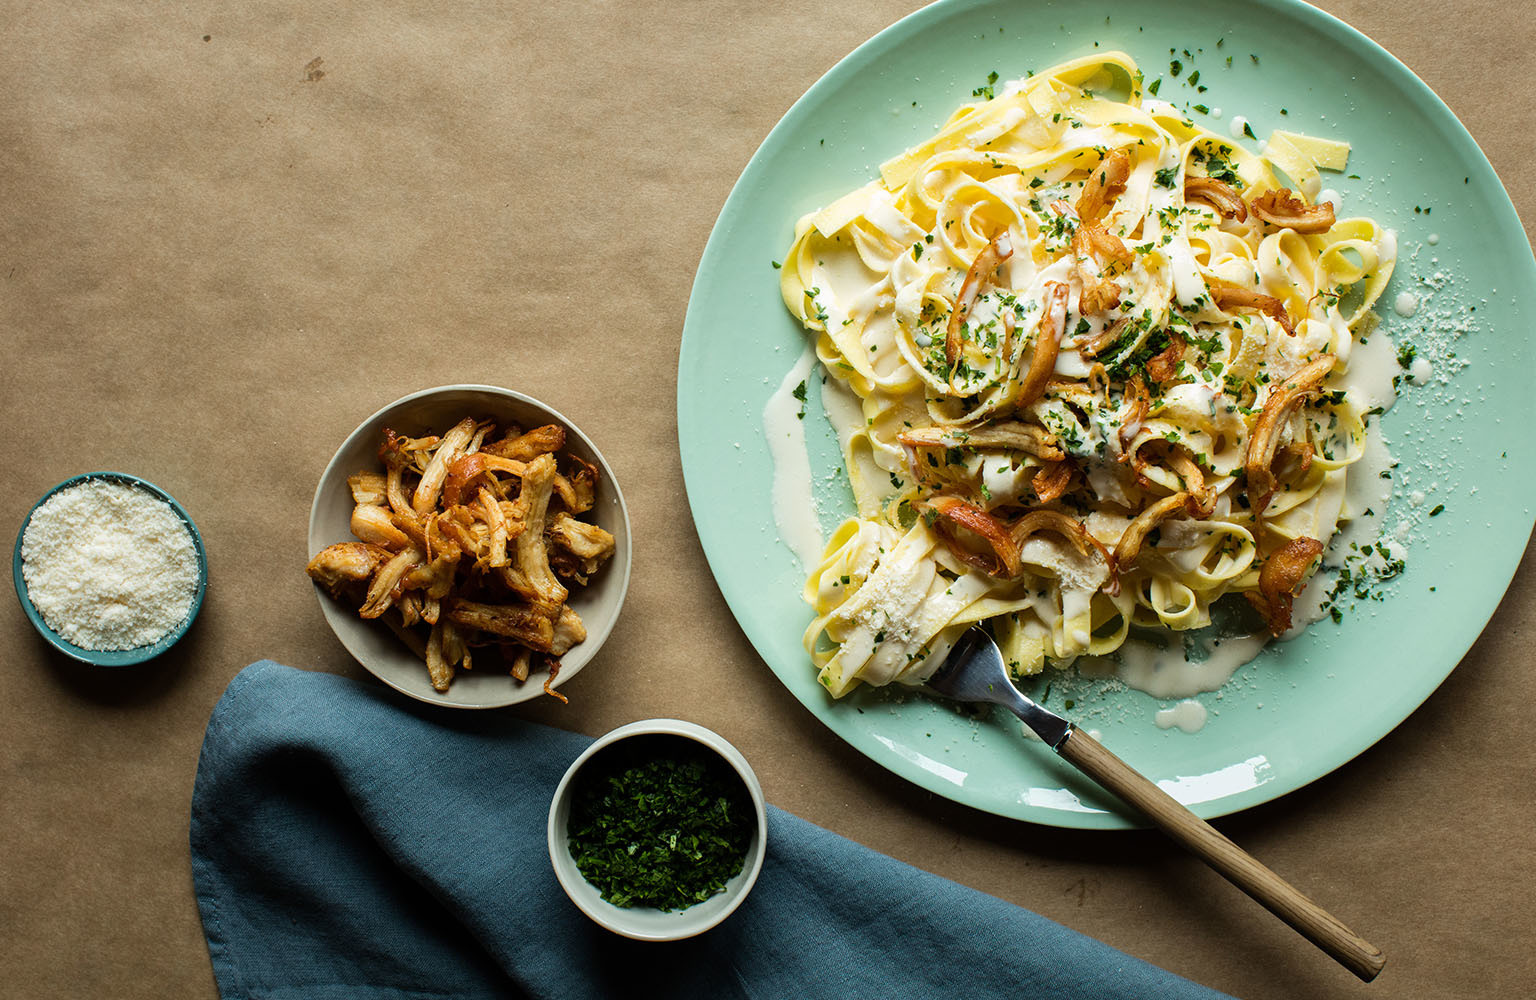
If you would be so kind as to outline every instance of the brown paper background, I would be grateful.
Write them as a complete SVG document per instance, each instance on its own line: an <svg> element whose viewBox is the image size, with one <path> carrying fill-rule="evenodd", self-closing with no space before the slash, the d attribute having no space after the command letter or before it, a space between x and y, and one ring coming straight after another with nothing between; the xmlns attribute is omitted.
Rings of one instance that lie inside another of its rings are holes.
<svg viewBox="0 0 1536 1000"><path fill-rule="evenodd" d="M13 538L28 507L55 481L101 467L133 472L169 488L197 518L209 547L210 589L194 632L164 659L139 669L99 673L50 654L11 599L0 600L0 996L200 997L216 992L191 890L187 815L203 725L226 683L259 657L369 679L328 631L301 569L311 491L336 445L367 413L416 388L458 381L494 382L531 392L563 411L600 443L625 488L634 525L634 576L623 618L599 657L568 688L573 704L532 703L511 713L594 735L635 718L677 714L719 730L747 753L774 803L885 853L1031 908L1147 960L1241 997L1520 997L1536 979L1532 779L1536 572L1531 549L1485 635L1427 705L1363 756L1307 788L1216 825L1381 947L1390 960L1377 984L1365 988L1221 879L1153 833L1071 833L975 813L895 779L834 738L780 686L737 629L709 576L685 503L674 429L677 347L688 293L704 242L734 179L782 112L839 57L913 7L902 0L401 5L407 12L300 3L226 5L195 1L176 5L0 3L0 404L9 460L0 483L0 537ZM1536 220L1535 111L1524 88L1536 75L1536 12L1522 4L1342 0L1324 5L1392 50L1442 96L1483 146L1526 220Z"/></svg>

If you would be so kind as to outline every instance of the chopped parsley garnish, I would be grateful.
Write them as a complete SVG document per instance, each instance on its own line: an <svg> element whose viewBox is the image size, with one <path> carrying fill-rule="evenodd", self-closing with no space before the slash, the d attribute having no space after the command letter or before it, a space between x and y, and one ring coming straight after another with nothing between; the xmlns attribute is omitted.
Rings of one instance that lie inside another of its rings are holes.
<svg viewBox="0 0 1536 1000"><path fill-rule="evenodd" d="M568 826L570 854L584 877L608 902L621 907L645 906L667 911L689 907L717 895L742 868L756 826L750 800L741 779L721 760L710 753L683 745L685 740L637 738L651 750L619 748L598 755L585 766L574 789Z"/></svg>
<svg viewBox="0 0 1536 1000"><path fill-rule="evenodd" d="M994 99L994 88L999 78L998 72L992 70L987 77L987 83L980 87L975 88L972 92L972 96L979 97L989 100Z"/></svg>
<svg viewBox="0 0 1536 1000"><path fill-rule="evenodd" d="M1180 168L1177 165L1162 169L1157 170L1155 174L1155 180L1157 185L1161 187L1172 189L1176 187L1178 173Z"/></svg>
<svg viewBox="0 0 1536 1000"><path fill-rule="evenodd" d="M1206 160L1206 167L1207 175L1213 179L1241 186L1241 180L1236 170L1230 162L1222 156L1216 155L1210 155ZM1196 109L1201 109L1201 105L1196 105Z"/></svg>

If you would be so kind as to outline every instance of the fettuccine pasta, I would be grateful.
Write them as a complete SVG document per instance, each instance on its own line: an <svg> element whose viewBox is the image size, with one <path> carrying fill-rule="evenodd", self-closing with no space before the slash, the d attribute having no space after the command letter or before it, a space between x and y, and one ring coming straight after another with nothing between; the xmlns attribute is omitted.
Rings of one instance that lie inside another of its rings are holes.
<svg viewBox="0 0 1536 1000"><path fill-rule="evenodd" d="M1392 274L1396 241L1370 218L1336 219L1329 202L1317 202L1317 169L1342 166L1345 144L1277 133L1271 158L1255 155L1196 125L1172 105L1144 97L1139 70L1127 55L1110 53L1064 64L1003 88L997 97L961 107L931 139L883 164L880 178L800 220L780 279L787 308L815 335L818 359L861 401L863 424L844 434L848 475L859 513L834 534L804 588L816 614L804 641L828 692L839 697L859 684L919 683L936 669L960 630L986 621L1016 675L1115 651L1135 627L1186 631L1210 624L1212 603L1232 592L1247 595L1276 636L1290 626L1292 597L1343 518L1346 470L1363 454L1369 403L1349 379L1351 351L1376 320L1370 309Z"/></svg>

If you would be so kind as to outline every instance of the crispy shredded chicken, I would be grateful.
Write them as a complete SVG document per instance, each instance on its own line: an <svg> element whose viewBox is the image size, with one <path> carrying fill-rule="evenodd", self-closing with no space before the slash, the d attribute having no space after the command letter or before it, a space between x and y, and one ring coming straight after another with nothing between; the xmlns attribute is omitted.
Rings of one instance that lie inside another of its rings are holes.
<svg viewBox="0 0 1536 1000"><path fill-rule="evenodd" d="M1302 234L1314 234L1327 232L1335 224L1335 215L1332 203L1324 201L1310 206L1287 189L1277 189L1265 193L1254 199L1252 206L1254 214L1267 223L1278 228L1286 228Z"/></svg>
<svg viewBox="0 0 1536 1000"><path fill-rule="evenodd" d="M1130 322L1130 316L1122 316L1113 323L1106 326L1099 333L1079 341L1077 346L1080 353L1086 358L1093 358L1120 338L1128 327Z"/></svg>
<svg viewBox="0 0 1536 1000"><path fill-rule="evenodd" d="M1051 510L1035 510L1010 523L1002 518L958 497L940 494L920 502L919 507L947 549L960 560L998 578L1009 579L1018 577L1023 569L1021 553L1026 542L1037 533L1048 532L1058 534L1083 556L1101 561L1109 572L1106 593L1118 594L1118 585L1114 578L1112 556L1081 522L1062 512ZM990 550L984 553L955 535L954 527L962 528Z"/></svg>
<svg viewBox="0 0 1536 1000"><path fill-rule="evenodd" d="M1186 511L1186 504L1190 497L1188 493L1178 492L1153 503L1134 518L1121 535L1113 552L1113 563L1118 573L1135 562L1149 533L1165 521Z"/></svg>
<svg viewBox="0 0 1536 1000"><path fill-rule="evenodd" d="M1062 459L1065 455L1055 436L1041 426L1014 420L969 430L952 427L932 426L905 431L898 435L898 441L909 448L924 447L990 449L1019 452L1050 461Z"/></svg>
<svg viewBox="0 0 1536 1000"><path fill-rule="evenodd" d="M554 622L548 615L529 604L503 605L491 605L456 599L449 602L447 609L448 620L468 628L514 639L536 651L548 652L553 644Z"/></svg>
<svg viewBox="0 0 1536 1000"><path fill-rule="evenodd" d="M1002 233L989 242L975 257L965 277L948 321L945 344L945 354L948 365L954 366L959 357L960 346L964 338L964 324L983 284L992 278L998 267L1012 255L1012 249L1006 233Z"/></svg>
<svg viewBox="0 0 1536 1000"><path fill-rule="evenodd" d="M536 603L546 615L556 615L569 593L557 580L549 563L544 537L549 503L553 490L556 468L554 459L546 454L530 462L522 479L522 491L518 502L525 512L526 529L516 539L516 567L536 595Z"/></svg>
<svg viewBox="0 0 1536 1000"><path fill-rule="evenodd" d="M476 430L477 422L472 418L465 418L444 436L424 470L412 498L412 508L419 517L436 506L443 483L447 476L449 467L464 453Z"/></svg>
<svg viewBox="0 0 1536 1000"><path fill-rule="evenodd" d="M1182 446L1174 446L1169 452L1168 465L1181 479L1189 496L1186 506L1190 516L1197 519L1209 518L1214 511L1216 499L1216 492L1207 486L1204 471L1191 455L1187 449Z"/></svg>
<svg viewBox="0 0 1536 1000"><path fill-rule="evenodd" d="M1171 381L1176 377L1182 360L1186 345L1183 339L1175 333L1169 333L1168 338L1168 347L1163 351L1149 360L1146 366L1147 373L1155 383L1163 383Z"/></svg>
<svg viewBox="0 0 1536 1000"><path fill-rule="evenodd" d="M532 657L532 650L520 644L510 643L502 645L503 657L510 665L510 673L518 682L526 681L530 673Z"/></svg>
<svg viewBox="0 0 1536 1000"><path fill-rule="evenodd" d="M1128 412L1117 434L1121 447L1122 459L1150 409L1151 401L1148 390L1143 379L1138 373L1127 380L1125 397L1130 403Z"/></svg>
<svg viewBox="0 0 1536 1000"><path fill-rule="evenodd" d="M1323 552L1324 546L1318 539L1303 536L1294 538L1269 556L1259 573L1259 593L1247 592L1246 597L1263 616L1272 635L1278 637L1291 627L1294 597L1307 577L1310 566Z"/></svg>
<svg viewBox="0 0 1536 1000"><path fill-rule="evenodd" d="M400 517L415 521L415 512L404 488L405 469L411 464L411 455L405 446L408 441L386 427L379 451L380 460L386 465L386 499L391 510Z"/></svg>
<svg viewBox="0 0 1536 1000"><path fill-rule="evenodd" d="M1208 205L1224 218L1240 222L1245 221L1248 217L1248 210L1238 191L1227 183L1204 176L1190 175L1186 180L1184 191L1186 201L1197 201Z"/></svg>
<svg viewBox="0 0 1536 1000"><path fill-rule="evenodd" d="M584 585L613 550L615 538L603 528L577 519L564 511L558 511L549 521L547 537L552 544L548 547L550 563L559 575Z"/></svg>
<svg viewBox="0 0 1536 1000"><path fill-rule="evenodd" d="M1161 440L1154 440L1148 442L1131 455L1131 462L1138 484L1144 489L1155 493L1162 489L1154 479L1147 475L1147 468L1156 466L1173 472L1182 482L1182 495L1187 496L1186 508L1190 517L1203 520L1213 514L1216 497L1215 491L1207 486L1204 471L1184 446Z"/></svg>
<svg viewBox="0 0 1536 1000"><path fill-rule="evenodd" d="M617 543L611 532L580 518L596 504L598 468L565 451L565 429L552 424L525 431L512 426L496 439L494 424L467 417L441 436L410 438L385 429L378 454L384 469L358 472L347 480L355 504L350 523L358 540L331 545L311 559L305 572L335 597L356 599L361 617L384 620L424 662L433 688L446 692L457 671L472 668L474 647L500 649L502 665L520 683L539 669L546 671L545 691L565 700L548 686L559 669L560 658L586 638L586 627L568 602L571 586L584 586L612 557Z"/></svg>
<svg viewBox="0 0 1536 1000"><path fill-rule="evenodd" d="M348 589L367 582L380 567L392 557L390 551L362 542L345 542L331 545L315 555L305 568L308 575L332 594L338 597Z"/></svg>
<svg viewBox="0 0 1536 1000"><path fill-rule="evenodd" d="M424 559L423 553L415 547L407 547L396 553L377 571L369 583L366 598L358 614L364 618L377 618L387 611L402 591L402 584L407 573L422 563Z"/></svg>
<svg viewBox="0 0 1536 1000"><path fill-rule="evenodd" d="M1125 190L1132 168L1131 157L1125 148L1117 148L1109 153L1089 177L1076 203L1076 212L1084 224L1095 224L1106 213Z"/></svg>
<svg viewBox="0 0 1536 1000"><path fill-rule="evenodd" d="M1283 303L1277 298L1246 288L1230 285L1215 284L1210 289L1213 302L1217 308L1228 312L1251 309L1269 315L1283 327L1287 334L1294 335L1295 329Z"/></svg>
<svg viewBox="0 0 1536 1000"><path fill-rule="evenodd" d="M552 424L542 426L524 433L514 435L484 447L483 451L498 457L527 463L540 455L559 451L565 444L565 431L561 426Z"/></svg>
<svg viewBox="0 0 1536 1000"><path fill-rule="evenodd" d="M1064 458L1044 466L1033 478L1031 484L1041 504L1050 503L1058 499L1067 492L1072 482L1075 469L1075 465L1070 458Z"/></svg>
<svg viewBox="0 0 1536 1000"><path fill-rule="evenodd" d="M480 481L496 482L495 473L504 473L513 477L523 476L526 462L491 454L485 451L479 451L459 458L452 463L444 479L441 500L443 507L458 506Z"/></svg>
<svg viewBox="0 0 1536 1000"><path fill-rule="evenodd" d="M1075 261L1074 266L1082 286L1079 309L1082 316L1095 315L1115 308L1121 301L1121 289L1110 277L1116 270L1130 267L1131 254L1121 240L1095 224L1084 223L1075 232L1070 243Z"/></svg>
<svg viewBox="0 0 1536 1000"><path fill-rule="evenodd" d="M1041 395L1054 372L1065 324L1069 286L1059 282L1048 282L1047 286L1045 306L1038 324L1032 361L1027 374L1014 393L1013 406L1020 410L1033 402Z"/></svg>
<svg viewBox="0 0 1536 1000"><path fill-rule="evenodd" d="M938 516L931 522L936 532L955 556L991 575L1002 578L1011 578L1018 575L1020 568L1017 545L1013 540L1007 525L990 513L957 497L941 494L930 498L921 504L921 508ZM992 553L991 559L959 543L944 521L966 529L986 542Z"/></svg>
<svg viewBox="0 0 1536 1000"><path fill-rule="evenodd" d="M348 477L348 482L355 504L384 506L388 504L387 478L384 474L376 472L359 472Z"/></svg>
<svg viewBox="0 0 1536 1000"><path fill-rule="evenodd" d="M596 501L596 485L598 481L598 469L575 455L569 455L570 463L572 467L568 474L557 477L555 488L562 501L572 514L582 514L592 509Z"/></svg>
<svg viewBox="0 0 1536 1000"><path fill-rule="evenodd" d="M1323 355L1304 366L1288 378L1273 386L1249 438L1244 467L1250 508L1256 516L1262 515L1280 484L1273 470L1280 434L1288 421L1331 371L1336 361L1335 355Z"/></svg>
<svg viewBox="0 0 1536 1000"><path fill-rule="evenodd" d="M396 525L390 511L385 507L368 504L359 504L354 508L350 525L352 533L362 541L378 544L393 551L401 548L410 543L410 537Z"/></svg>

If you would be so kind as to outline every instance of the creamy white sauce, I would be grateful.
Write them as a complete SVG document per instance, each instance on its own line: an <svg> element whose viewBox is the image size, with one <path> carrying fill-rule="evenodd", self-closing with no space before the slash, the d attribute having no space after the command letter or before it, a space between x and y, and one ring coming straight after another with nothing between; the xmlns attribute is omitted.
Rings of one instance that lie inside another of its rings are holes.
<svg viewBox="0 0 1536 1000"><path fill-rule="evenodd" d="M1242 138L1246 137L1245 128L1249 127L1249 121L1245 116L1237 115L1232 118L1230 128L1230 132L1233 138Z"/></svg>
<svg viewBox="0 0 1536 1000"><path fill-rule="evenodd" d="M803 404L794 394L797 387L807 382L816 358L813 349L808 346L768 400L763 412L764 430L773 466L772 507L779 538L793 552L805 571L816 565L823 551L823 540L815 509L809 455L805 444Z"/></svg>
<svg viewBox="0 0 1536 1000"><path fill-rule="evenodd" d="M1353 343L1349 356L1346 381L1351 390L1358 393L1363 400L1367 409L1375 407L1388 408L1393 404L1396 395L1392 380L1400 370L1396 358L1396 348L1391 338L1381 329L1377 329L1363 342ZM1377 437L1373 423L1369 437L1373 440Z"/></svg>
<svg viewBox="0 0 1536 1000"><path fill-rule="evenodd" d="M861 403L851 389L836 380L829 380L821 385L821 400L828 419L838 434L841 452L847 456L852 436L863 423L864 418Z"/></svg>
<svg viewBox="0 0 1536 1000"><path fill-rule="evenodd" d="M1394 311L1401 317L1410 318L1417 312L1419 304L1418 298L1413 292L1402 291L1396 297L1393 304Z"/></svg>
<svg viewBox="0 0 1536 1000"><path fill-rule="evenodd" d="M1116 676L1126 685L1158 698L1177 698L1220 689L1239 668L1253 659L1265 645L1265 636L1240 636L1206 640L1204 648L1209 654L1205 660L1192 660L1186 657L1182 643L1175 641L1162 649L1140 641L1125 643Z"/></svg>
<svg viewBox="0 0 1536 1000"><path fill-rule="evenodd" d="M1177 728L1186 733L1194 733L1203 728L1207 720L1208 714L1206 707L1199 701L1190 699L1182 701L1170 708L1161 709L1155 713L1154 722L1161 729Z"/></svg>
<svg viewBox="0 0 1536 1000"><path fill-rule="evenodd" d="M1391 493L1393 479L1382 476L1394 465L1392 454L1373 426L1368 433L1362 457L1352 466L1347 476L1342 513L1347 519L1341 523L1331 546L1331 554L1349 551L1350 544L1362 545L1374 541L1381 533L1383 518ZM1320 608L1310 613L1321 615Z"/></svg>
<svg viewBox="0 0 1536 1000"><path fill-rule="evenodd" d="M1330 203L1333 207L1337 217L1342 208L1343 196L1336 190L1329 188L1320 190L1317 196L1317 201Z"/></svg>
<svg viewBox="0 0 1536 1000"><path fill-rule="evenodd" d="M1433 377L1433 365L1427 358L1417 357L1410 365L1408 374L1411 381L1417 384L1425 384Z"/></svg>
<svg viewBox="0 0 1536 1000"><path fill-rule="evenodd" d="M1396 260L1398 255L1398 235L1396 230L1388 228L1382 231L1381 250L1381 259L1386 260Z"/></svg>

